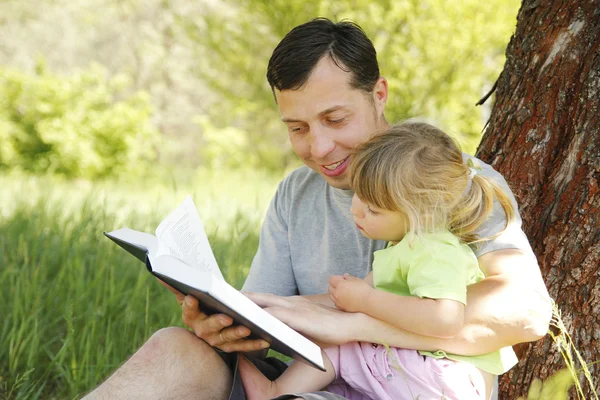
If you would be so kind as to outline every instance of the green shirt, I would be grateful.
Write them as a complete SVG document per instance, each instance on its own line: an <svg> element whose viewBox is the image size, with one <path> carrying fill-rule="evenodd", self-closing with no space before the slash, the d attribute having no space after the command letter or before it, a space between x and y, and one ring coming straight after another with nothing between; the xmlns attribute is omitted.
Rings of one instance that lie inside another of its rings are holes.
<svg viewBox="0 0 600 400"><path fill-rule="evenodd" d="M466 304L467 286L483 279L484 275L478 266L477 258L469 246L463 243L454 235L447 230L418 236L409 233L397 244L375 252L373 266L373 280L376 288L401 296L413 296L437 299L450 299ZM420 354L436 358L443 358L470 363L483 370L496 375L504 373L517 363L517 357L510 346L494 352L478 356L464 356L448 354L441 350L434 352L420 351Z"/></svg>

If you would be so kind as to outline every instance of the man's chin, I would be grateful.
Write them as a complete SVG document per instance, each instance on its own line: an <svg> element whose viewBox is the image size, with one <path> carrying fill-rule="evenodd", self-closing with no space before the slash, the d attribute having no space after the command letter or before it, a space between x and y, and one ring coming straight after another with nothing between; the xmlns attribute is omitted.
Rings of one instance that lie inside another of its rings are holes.
<svg viewBox="0 0 600 400"><path fill-rule="evenodd" d="M306 165L319 175L331 186L338 189L342 189L346 190L351 189L349 176L349 172L347 170L343 173L337 176L330 176L323 173L318 165L315 165L310 163L306 163Z"/></svg>
<svg viewBox="0 0 600 400"><path fill-rule="evenodd" d="M340 189L348 190L351 189L349 178L347 173L345 173L339 176L334 177L328 176L324 174L321 173L321 175L326 181L329 185L335 188Z"/></svg>

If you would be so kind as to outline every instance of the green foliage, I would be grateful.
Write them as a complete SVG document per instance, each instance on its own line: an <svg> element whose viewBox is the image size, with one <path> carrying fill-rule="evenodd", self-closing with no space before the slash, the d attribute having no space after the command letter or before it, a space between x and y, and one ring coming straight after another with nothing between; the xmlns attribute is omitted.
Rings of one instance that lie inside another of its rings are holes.
<svg viewBox="0 0 600 400"><path fill-rule="evenodd" d="M72 177L104 177L126 169L130 172L140 167L143 160L153 159L157 132L150 124L151 110L148 97L143 93L129 94L131 84L125 76L119 75L109 78L103 66L93 65L87 70L68 77L53 75L40 62L35 75L29 75L15 70L0 68L0 166L15 168L38 173L48 171Z"/></svg>
<svg viewBox="0 0 600 400"><path fill-rule="evenodd" d="M281 168L293 159L265 74L271 52L282 37L292 28L317 16L325 16L335 20L350 19L360 24L373 41L378 53L382 75L388 78L390 92L386 115L391 122L417 116L432 120L457 138L467 151L473 152L478 144L487 112L474 104L490 89L500 72L504 61L504 50L515 25L519 0L488 2L469 0L453 3L451 8L444 0L413 1L323 0L304 1L296 0L245 0L225 2L225 6L209 8L203 20L181 14L175 19L188 37L197 42L197 74L224 98L214 104L210 113L213 133L234 126L248 138L235 144L243 159L252 153L252 164ZM225 151L220 155L231 158L233 165L240 162Z"/></svg>
<svg viewBox="0 0 600 400"><path fill-rule="evenodd" d="M28 1L14 2L0 10L5 19L0 25L4 51L0 52L0 65L10 65L20 70L31 70L38 53L48 60L49 70L70 74L93 61L101 65L67 79L41 71L34 77L0 68L0 165L36 171L50 170L73 176L106 176L119 169L110 167L126 161L129 172L138 159L159 153L162 164L251 167L280 171L297 163L265 78L268 60L274 47L290 29L317 16L358 21L373 41L379 56L382 74L388 79L390 92L386 115L391 122L415 116L428 118L455 136L468 152L474 152L491 103L479 108L473 105L491 88L502 67L504 50L514 27L519 0L465 1L449 3L443 0L307 0L231 0L191 2L183 0L118 1L114 0L56 0L37 4ZM168 142L156 146L144 136L157 128ZM132 78L133 84L114 87L112 77L119 81L122 71ZM130 95L133 87L150 95Z"/></svg>
<svg viewBox="0 0 600 400"><path fill-rule="evenodd" d="M552 318L550 323L551 327L548 333L552 338L566 365L566 368L543 384L543 388L539 382L532 382L532 388L540 386L539 395L533 399L558 399L561 397L549 397L552 396L560 396L563 392L567 392L571 386L575 386L575 391L579 400L592 399L591 395L586 399L584 392L583 382L587 383L589 390L595 400L599 399L596 389L596 383L593 379L590 371L589 366L598 361L589 364L585 361L580 353L575 346L572 338L562 318L561 311L553 300L552 302Z"/></svg>
<svg viewBox="0 0 600 400"><path fill-rule="evenodd" d="M557 372L553 375L543 382L536 378L532 381L526 398L521 397L517 400L561 400L568 399L569 389L573 386L574 381L570 371L566 368Z"/></svg>
<svg viewBox="0 0 600 400"><path fill-rule="evenodd" d="M248 147L248 137L243 130L234 126L229 126L221 128L217 128L208 116L203 116L195 119L195 120L201 128L203 133L202 137L203 145L201 151L204 165L212 169L229 169L245 165L256 166L258 160L256 154L251 153L247 155L246 151Z"/></svg>

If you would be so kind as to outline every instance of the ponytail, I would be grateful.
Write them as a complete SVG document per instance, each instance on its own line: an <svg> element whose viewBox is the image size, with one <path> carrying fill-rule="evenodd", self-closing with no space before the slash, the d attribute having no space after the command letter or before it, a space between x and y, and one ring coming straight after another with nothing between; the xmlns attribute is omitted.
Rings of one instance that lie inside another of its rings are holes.
<svg viewBox="0 0 600 400"><path fill-rule="evenodd" d="M472 179L460 201L453 209L449 216L449 225L450 231L460 238L463 242L470 244L491 240L499 236L505 231L515 215L515 211L508 195L503 191L501 187L492 180L475 172L471 179ZM506 224L503 230L491 236L480 238L476 232L489 217L493 210L494 201L497 201L502 207L506 216Z"/></svg>
<svg viewBox="0 0 600 400"><path fill-rule="evenodd" d="M442 131L428 124L417 122L405 122L392 126L387 132L375 136L355 150L350 167L351 185L359 198L370 205L387 210L400 212L406 215L408 230L418 234L447 229L466 243L477 243L495 238L503 232L516 214L508 194L492 180L477 173L477 169L471 158L465 163L458 145ZM507 224L502 231L490 237L480 238L476 232L492 213L495 201L501 205L506 215Z"/></svg>

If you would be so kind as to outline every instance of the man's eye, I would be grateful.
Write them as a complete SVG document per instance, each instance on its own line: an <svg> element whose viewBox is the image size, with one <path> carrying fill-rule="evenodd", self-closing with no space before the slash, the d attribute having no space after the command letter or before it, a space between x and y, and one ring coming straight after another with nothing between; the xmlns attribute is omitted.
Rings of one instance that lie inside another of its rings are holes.
<svg viewBox="0 0 600 400"><path fill-rule="evenodd" d="M343 124L341 123L345 122L345 118L342 118L338 119L330 119L327 121L331 124Z"/></svg>

